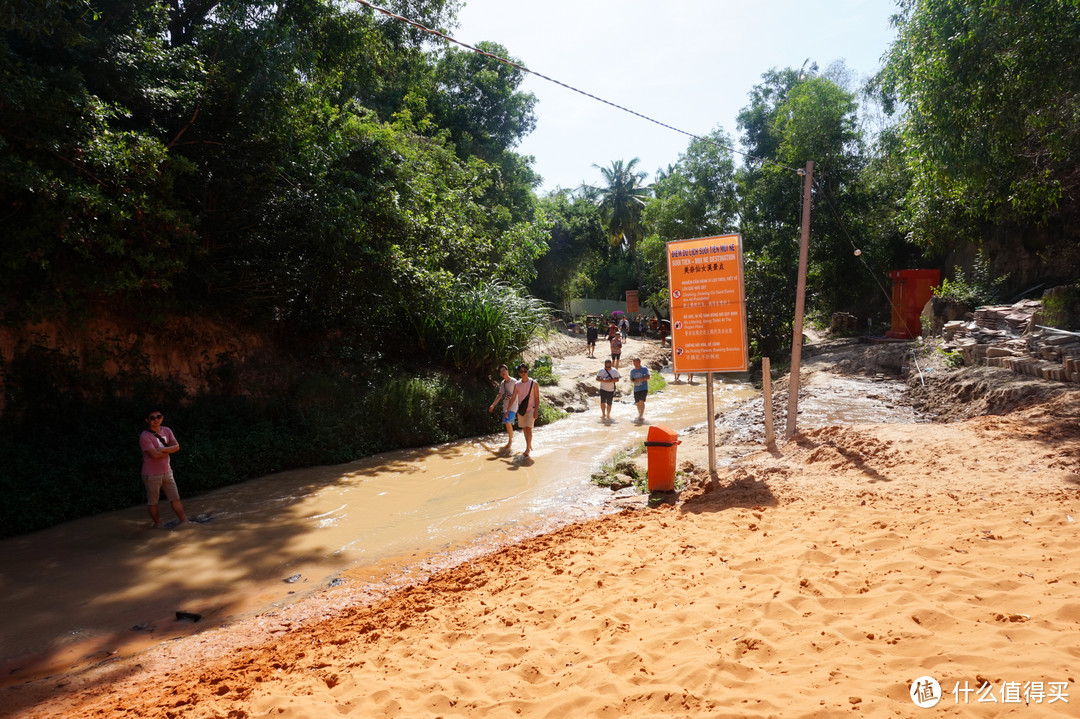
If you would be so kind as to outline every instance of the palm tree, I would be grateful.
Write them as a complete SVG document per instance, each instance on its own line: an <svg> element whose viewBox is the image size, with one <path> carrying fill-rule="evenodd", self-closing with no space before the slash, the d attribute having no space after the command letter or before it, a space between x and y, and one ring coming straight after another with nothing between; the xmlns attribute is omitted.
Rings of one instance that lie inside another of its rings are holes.
<svg viewBox="0 0 1080 719"><path fill-rule="evenodd" d="M623 245L634 256L638 242L644 237L644 228L641 222L641 211L650 195L651 187L643 184L647 176L646 172L634 171L639 159L634 158L625 164L622 160L612 161L610 169L594 165L604 176L606 187L595 188L599 193L600 200L599 207L608 217L609 240L613 246Z"/></svg>

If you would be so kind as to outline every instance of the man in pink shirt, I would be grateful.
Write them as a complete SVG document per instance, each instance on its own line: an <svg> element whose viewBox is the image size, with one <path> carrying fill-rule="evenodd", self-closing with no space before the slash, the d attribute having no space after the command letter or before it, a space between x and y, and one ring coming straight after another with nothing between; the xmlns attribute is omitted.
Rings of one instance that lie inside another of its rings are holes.
<svg viewBox="0 0 1080 719"><path fill-rule="evenodd" d="M142 476L147 492L148 511L153 521L153 527L158 529L162 526L158 508L160 494L163 490L181 525L188 521L183 509L170 465L170 456L179 450L179 445L173 433L169 428L161 426L163 415L159 410L151 410L145 418L147 429L140 434L140 448L143 455Z"/></svg>

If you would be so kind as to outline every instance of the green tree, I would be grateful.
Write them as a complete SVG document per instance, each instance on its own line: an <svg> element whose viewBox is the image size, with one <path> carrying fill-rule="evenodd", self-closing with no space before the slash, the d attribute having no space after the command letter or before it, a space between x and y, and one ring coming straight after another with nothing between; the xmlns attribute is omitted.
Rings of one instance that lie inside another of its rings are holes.
<svg viewBox="0 0 1080 719"><path fill-rule="evenodd" d="M997 0L971 3L902 0L894 22L898 34L876 83L890 107L902 112L903 155L912 180L904 205L905 228L914 240L927 247L947 247L957 239L980 240L988 224L1045 225L1067 228L1075 224L1080 206L1080 115L1075 111L1080 97L1080 66L1073 60L1080 55L1080 4L1064 0Z"/></svg>
<svg viewBox="0 0 1080 719"><path fill-rule="evenodd" d="M595 188L599 194L599 207L606 217L609 240L613 246L623 246L632 256L645 233L641 218L643 209L650 195L650 187L644 184L648 174L634 169L640 159L634 158L628 162L620 160L612 161L611 166L606 168L594 165L603 175L604 185Z"/></svg>
<svg viewBox="0 0 1080 719"><path fill-rule="evenodd" d="M10 319L58 312L83 300L98 300L116 293L169 288L200 248L194 218L175 193L175 184L193 170L189 162L169 150L177 134L168 120L192 105L207 71L191 48L170 47L165 39L168 17L162 6L109 2L90 4L76 0L52 3L21 3L0 14L0 143L0 298Z"/></svg>
<svg viewBox="0 0 1080 719"><path fill-rule="evenodd" d="M431 96L432 111L438 126L449 131L454 145L462 157L474 155L495 163L504 151L514 146L535 128L535 96L530 94L517 91L526 74L520 68L474 52L450 47L441 53L434 69L435 91ZM476 46L487 53L520 63L509 55L505 47L495 43L481 42Z"/></svg>
<svg viewBox="0 0 1080 719"><path fill-rule="evenodd" d="M738 174L741 203L740 221L747 261L745 265L750 335L758 354L772 354L784 347L791 335L777 329L791 326L800 235L802 178L792 170L803 167L807 160L815 160L812 218L807 290L808 309L824 313L863 304L876 286L872 275L854 254L865 234L862 218L869 204L860 179L865 157L855 95L837 83L844 75L843 66L835 66L822 76L804 66L803 70L770 70L751 94L751 103L738 116L749 158Z"/></svg>
<svg viewBox="0 0 1080 719"><path fill-rule="evenodd" d="M669 241L716 235L734 231L737 225L738 199L734 177L735 164L730 148L734 142L718 127L705 138L693 139L674 165L660 173L652 188L654 197L644 209L643 223L651 232L640 246L643 274L642 298L644 303L662 311L668 308L666 245Z"/></svg>
<svg viewBox="0 0 1080 719"><path fill-rule="evenodd" d="M563 306L581 292L581 296L593 296L594 285L583 286L580 281L574 289L571 283L589 262L607 254L607 233L596 203L569 190L557 190L540 200L540 211L550 222L546 253L537 261L537 277L529 288L533 294L558 306Z"/></svg>
<svg viewBox="0 0 1080 719"><path fill-rule="evenodd" d="M359 341L392 346L412 355L426 341L420 320L455 277L504 278L520 286L533 280L535 260L546 250L547 225L535 215L535 173L512 148L533 125L532 97L517 91L521 72L469 56L425 52L430 36L367 10L326 0L156 3L139 9L122 2L85 3L71 0L34 6L32 18L4 14L0 67L13 81L0 90L0 175L0 289L8 319L17 301L32 315L87 300L222 312L318 346L318 337L346 330ZM448 19L449 2L409 3L409 14L431 26Z"/></svg>

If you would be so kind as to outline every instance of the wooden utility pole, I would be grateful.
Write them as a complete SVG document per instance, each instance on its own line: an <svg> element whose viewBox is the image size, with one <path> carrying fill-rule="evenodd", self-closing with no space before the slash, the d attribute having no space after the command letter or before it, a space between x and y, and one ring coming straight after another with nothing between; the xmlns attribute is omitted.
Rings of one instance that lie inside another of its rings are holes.
<svg viewBox="0 0 1080 719"><path fill-rule="evenodd" d="M789 396L786 425L785 440L789 440L795 435L798 406L799 376L801 365L801 353L803 330L805 295L812 186L813 161L808 161L804 173L802 220L797 281L797 287L791 361L789 377Z"/></svg>
<svg viewBox="0 0 1080 719"><path fill-rule="evenodd" d="M762 386L763 390L765 433L766 446L771 449L775 446L775 438L773 422L771 380L771 369L769 357L762 357Z"/></svg>

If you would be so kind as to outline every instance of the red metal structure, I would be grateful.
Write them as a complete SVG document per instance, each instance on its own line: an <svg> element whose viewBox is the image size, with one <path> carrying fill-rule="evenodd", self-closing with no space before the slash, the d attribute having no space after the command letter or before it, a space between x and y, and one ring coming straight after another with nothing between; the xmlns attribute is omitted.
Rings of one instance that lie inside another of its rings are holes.
<svg viewBox="0 0 1080 719"><path fill-rule="evenodd" d="M900 270L888 272L888 276L892 281L892 304L891 329L885 333L887 337L898 339L910 339L921 335L921 314L925 304L931 299L933 288L940 286L940 270Z"/></svg>

